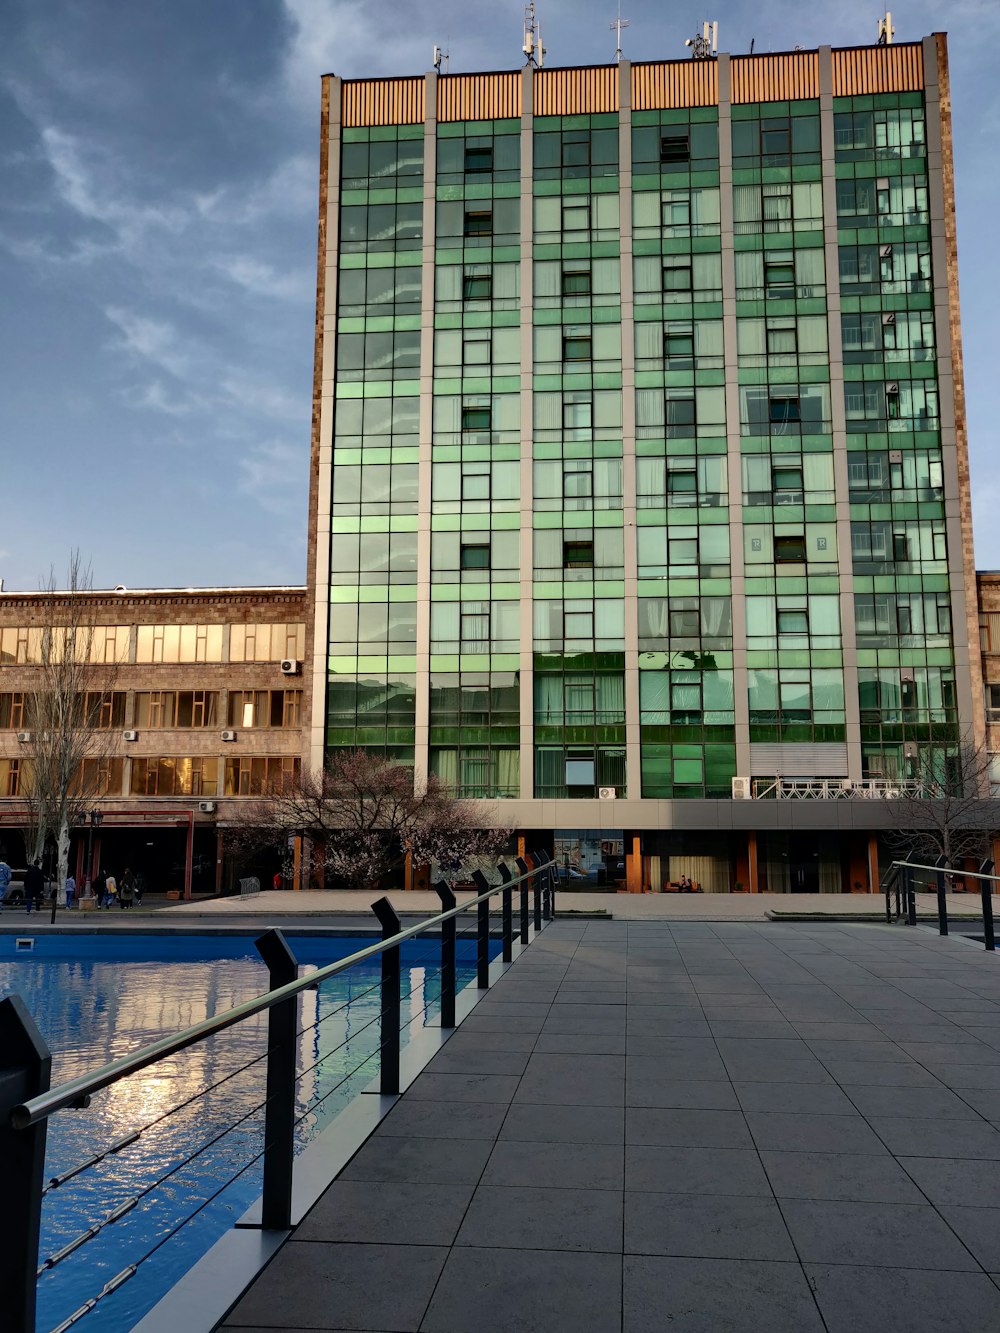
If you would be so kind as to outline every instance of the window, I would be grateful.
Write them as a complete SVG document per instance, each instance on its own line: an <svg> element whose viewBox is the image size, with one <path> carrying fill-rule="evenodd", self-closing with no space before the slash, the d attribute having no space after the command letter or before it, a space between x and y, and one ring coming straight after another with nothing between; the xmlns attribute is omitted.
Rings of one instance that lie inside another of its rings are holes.
<svg viewBox="0 0 1000 1333"><path fill-rule="evenodd" d="M563 494L564 500L569 501L586 499L592 501L593 493L593 475L592 462L588 460L574 460L564 462L563 471Z"/></svg>
<svg viewBox="0 0 1000 1333"><path fill-rule="evenodd" d="M676 724L695 724L700 722L702 717L701 686L699 682L679 683L675 681L670 686L670 721Z"/></svg>
<svg viewBox="0 0 1000 1333"><path fill-rule="evenodd" d="M493 228L493 215L491 209L479 209L475 210L466 210L464 216L464 233L465 237L492 236Z"/></svg>
<svg viewBox="0 0 1000 1333"><path fill-rule="evenodd" d="M460 616L460 635L462 648L488 652L490 637L490 617L488 604L475 603L469 605L469 609L463 604Z"/></svg>
<svg viewBox="0 0 1000 1333"><path fill-rule="evenodd" d="M808 617L806 609L779 609L777 611L777 631L779 635L808 635Z"/></svg>
<svg viewBox="0 0 1000 1333"><path fill-rule="evenodd" d="M594 540L563 540L563 567L568 570L585 569L592 569L594 565Z"/></svg>
<svg viewBox="0 0 1000 1333"><path fill-rule="evenodd" d="M789 396L783 395L777 396L771 395L769 399L769 422L779 424L800 422L801 418L800 399L796 396Z"/></svg>
<svg viewBox="0 0 1000 1333"><path fill-rule="evenodd" d="M692 290L692 269L690 260L668 260L663 266L663 293L681 293L690 294Z"/></svg>
<svg viewBox="0 0 1000 1333"><path fill-rule="evenodd" d="M491 172L493 167L493 146L479 146L477 147L465 147L465 170L466 174Z"/></svg>
<svg viewBox="0 0 1000 1333"><path fill-rule="evenodd" d="M491 430L491 408L487 406L463 406L461 420L463 432L486 431Z"/></svg>
<svg viewBox="0 0 1000 1333"><path fill-rule="evenodd" d="M690 136L688 128L678 127L661 130L660 139L660 163L677 163L690 161Z"/></svg>
<svg viewBox="0 0 1000 1333"><path fill-rule="evenodd" d="M767 296L788 298L795 295L795 283L794 264L792 260L765 259L765 287Z"/></svg>
<svg viewBox="0 0 1000 1333"><path fill-rule="evenodd" d="M797 339L795 323L785 325L769 326L766 331L767 355L788 355L795 356L797 352Z"/></svg>
<svg viewBox="0 0 1000 1333"><path fill-rule="evenodd" d="M590 231L590 200L571 197L563 200L562 207L562 231L571 232Z"/></svg>
<svg viewBox="0 0 1000 1333"><path fill-rule="evenodd" d="M594 640L594 613L590 611L566 611L563 617L563 634L565 640Z"/></svg>
<svg viewBox="0 0 1000 1333"><path fill-rule="evenodd" d="M492 338L492 329L465 329L463 333L462 349L463 361L463 366L482 367L487 367L491 366Z"/></svg>
<svg viewBox="0 0 1000 1333"><path fill-rule="evenodd" d="M697 491L697 476L695 468L673 468L667 474L667 488L668 502L674 504L692 503Z"/></svg>
<svg viewBox="0 0 1000 1333"><path fill-rule="evenodd" d="M667 438L689 438L695 435L696 405L694 397L678 397L671 394L665 398L665 425Z"/></svg>
<svg viewBox="0 0 1000 1333"><path fill-rule="evenodd" d="M590 361L592 357L592 339L590 335L571 334L563 337L563 362L569 362Z"/></svg>
<svg viewBox="0 0 1000 1333"><path fill-rule="evenodd" d="M693 328L684 331L665 330L663 342L664 352L664 359L670 369L693 369L694 349L694 339Z"/></svg>
<svg viewBox="0 0 1000 1333"><path fill-rule="evenodd" d="M567 398L563 403L563 431L585 431L592 429L592 403L590 399L583 400Z"/></svg>
<svg viewBox="0 0 1000 1333"><path fill-rule="evenodd" d="M696 600L692 605L683 605L684 599L671 599L669 614L669 634L672 639L679 638L689 638L698 639L700 635L700 617Z"/></svg>
<svg viewBox="0 0 1000 1333"><path fill-rule="evenodd" d="M763 122L761 130L761 153L765 156L779 155L786 156L791 152L790 129L787 125L778 127L768 127L767 122Z"/></svg>
<svg viewBox="0 0 1000 1333"><path fill-rule="evenodd" d="M792 564L805 563L806 559L805 535L776 535L774 539L774 558L776 564Z"/></svg>
<svg viewBox="0 0 1000 1333"><path fill-rule="evenodd" d="M460 569L465 570L490 570L490 548L489 543L463 544L460 551Z"/></svg>
<svg viewBox="0 0 1000 1333"><path fill-rule="evenodd" d="M592 293L592 276L590 268L584 269L564 269L562 273L562 296L567 297L589 297Z"/></svg>
<svg viewBox="0 0 1000 1333"><path fill-rule="evenodd" d="M491 479L489 465L485 464L482 471L469 471L463 472L461 480L461 497L463 501L489 501L491 497Z"/></svg>
<svg viewBox="0 0 1000 1333"><path fill-rule="evenodd" d="M492 299L492 273L478 273L466 271L463 275L463 300L468 301L487 301Z"/></svg>
<svg viewBox="0 0 1000 1333"><path fill-rule="evenodd" d="M691 220L691 196L666 198L661 201L661 224L663 228L681 227L686 228L690 226Z"/></svg>
<svg viewBox="0 0 1000 1333"><path fill-rule="evenodd" d="M801 499L803 488L803 475L802 468L797 466L782 466L774 466L772 473L772 483L774 492L789 493L794 493ZM786 493L780 498L789 503L789 497Z"/></svg>
<svg viewBox="0 0 1000 1333"><path fill-rule="evenodd" d="M893 561L898 562L906 562L910 560L910 544L907 535L904 533L895 532L892 536Z"/></svg>
<svg viewBox="0 0 1000 1333"><path fill-rule="evenodd" d="M561 148L561 162L563 167L574 167L589 166L591 161L591 140L589 131L563 134Z"/></svg>

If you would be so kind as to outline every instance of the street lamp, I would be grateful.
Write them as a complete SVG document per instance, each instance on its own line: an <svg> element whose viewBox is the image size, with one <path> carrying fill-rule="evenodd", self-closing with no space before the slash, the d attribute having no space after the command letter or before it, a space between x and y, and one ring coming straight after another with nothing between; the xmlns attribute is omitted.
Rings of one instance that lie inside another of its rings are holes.
<svg viewBox="0 0 1000 1333"><path fill-rule="evenodd" d="M88 841L87 848L87 866L86 877L87 897L91 896L92 874L92 852L93 836L95 828L99 828L103 819L103 813L97 809L89 811Z"/></svg>

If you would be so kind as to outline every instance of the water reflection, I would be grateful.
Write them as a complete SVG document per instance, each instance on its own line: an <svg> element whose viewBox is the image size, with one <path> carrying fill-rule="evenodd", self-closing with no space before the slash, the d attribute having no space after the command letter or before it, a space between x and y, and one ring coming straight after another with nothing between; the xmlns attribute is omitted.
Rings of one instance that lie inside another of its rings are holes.
<svg viewBox="0 0 1000 1333"><path fill-rule="evenodd" d="M50 1120L45 1178L57 1175L137 1129L146 1129L139 1140L45 1197L41 1260L127 1201L137 1199L134 1209L39 1281L39 1331L50 1330L128 1265L155 1249L138 1274L86 1316L79 1326L91 1333L117 1333L130 1327L260 1194L260 1163L244 1169L263 1150L266 1015L259 1015L127 1079L95 1097L89 1110L61 1112ZM142 960L128 961L107 954L136 943L95 939L95 959L29 957L0 962L0 995L16 989L23 995L53 1053L53 1082L63 1082L161 1037L240 1003L267 989L267 973L248 942L202 941L198 954L221 944L233 957L188 960L169 957L173 941L145 941ZM298 1109L300 1148L378 1073L378 961L306 991L300 999ZM413 966L404 970L404 1040L435 1011L438 977L416 952ZM354 950L358 941L325 942L312 962L320 965ZM198 1216L166 1243L185 1218L205 1204ZM473 969L460 966L462 982ZM77 937L74 949L89 947Z"/></svg>

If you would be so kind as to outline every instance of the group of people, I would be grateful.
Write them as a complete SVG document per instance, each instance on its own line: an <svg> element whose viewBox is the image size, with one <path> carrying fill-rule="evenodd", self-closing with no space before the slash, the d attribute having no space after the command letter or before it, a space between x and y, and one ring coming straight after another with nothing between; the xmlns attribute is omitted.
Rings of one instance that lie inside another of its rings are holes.
<svg viewBox="0 0 1000 1333"><path fill-rule="evenodd" d="M97 907L110 910L116 901L122 911L142 904L142 881L127 866L119 879L102 867L93 880L92 891L97 900ZM26 913L41 909L48 880L37 858L25 871L23 879L23 897ZM11 867L0 858L0 911L5 904L12 878ZM66 909L72 908L77 896L77 883L73 873L68 873L64 885Z"/></svg>
<svg viewBox="0 0 1000 1333"><path fill-rule="evenodd" d="M134 905L141 906L142 900L141 884L128 866L121 875L120 881L111 873L103 868L98 871L93 883L93 889L98 901L98 908L110 910L116 901L121 910L131 909ZM67 891L67 906L71 905Z"/></svg>

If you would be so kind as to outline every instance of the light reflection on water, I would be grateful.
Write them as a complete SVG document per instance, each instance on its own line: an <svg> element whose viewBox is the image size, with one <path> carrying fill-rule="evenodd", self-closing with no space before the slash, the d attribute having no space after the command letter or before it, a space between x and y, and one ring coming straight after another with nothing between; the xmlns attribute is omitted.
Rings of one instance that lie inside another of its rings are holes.
<svg viewBox="0 0 1000 1333"><path fill-rule="evenodd" d="M263 1149L263 1110L257 1110L236 1130L229 1127L265 1100L265 1062L237 1072L265 1051L267 1016L261 1014L99 1093L88 1110L59 1112L49 1123L45 1179L57 1175L232 1074L224 1084L148 1130L135 1143L45 1197L40 1256L42 1260L169 1171L171 1176L127 1215L39 1280L38 1330L46 1333L156 1244ZM86 959L0 953L0 996L15 989L22 995L53 1053L53 1083L62 1082L261 993L267 986L267 972L248 940L110 939L73 937L72 950L96 955ZM378 959L302 993L299 1012L299 1070L306 1070L330 1051L336 1052L301 1078L297 1088L300 1148L376 1075L378 1067ZM260 1163L249 1169L139 1269L138 1273L76 1325L89 1333L125 1333L250 1205L260 1192ZM415 1019L403 1040L436 1012L438 943L417 940L404 960L402 1023ZM361 947L356 939L291 941L300 962L320 966ZM228 1133L185 1166L192 1152L228 1129ZM36 949L67 950L64 942L36 940ZM459 963L459 985L475 970Z"/></svg>

